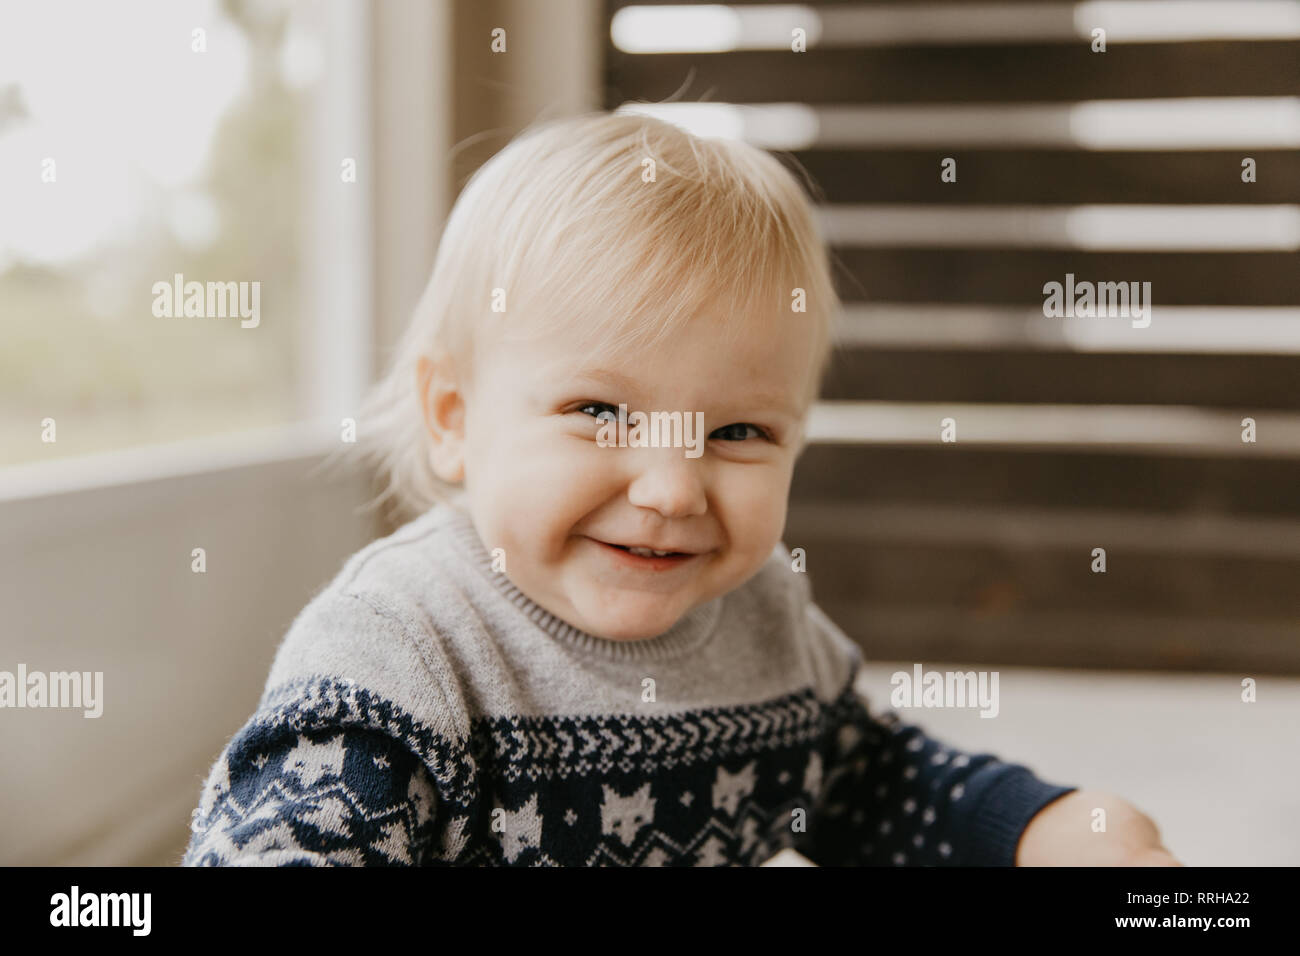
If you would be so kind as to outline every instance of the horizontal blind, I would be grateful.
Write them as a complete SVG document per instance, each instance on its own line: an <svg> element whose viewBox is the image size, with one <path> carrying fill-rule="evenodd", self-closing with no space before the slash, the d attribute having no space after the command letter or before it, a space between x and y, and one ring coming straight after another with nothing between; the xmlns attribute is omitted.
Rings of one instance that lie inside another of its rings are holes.
<svg viewBox="0 0 1300 956"><path fill-rule="evenodd" d="M796 469L786 542L805 549L818 602L878 659L1300 672L1300 2L1119 2L1104 3L757 3L729 6L607 2L606 106L647 111L705 134L739 135L809 174L845 308L834 364L813 417L813 442ZM1074 282L1151 283L1150 325L1122 317L1044 315L1044 285ZM806 53L789 49L796 26L809 36ZM944 418L956 420L956 443L940 441ZM1106 573L1093 573L1093 548L1106 548ZM1244 418L1255 421L1256 442L1242 442ZM956 182L940 179L945 159L955 160Z"/></svg>

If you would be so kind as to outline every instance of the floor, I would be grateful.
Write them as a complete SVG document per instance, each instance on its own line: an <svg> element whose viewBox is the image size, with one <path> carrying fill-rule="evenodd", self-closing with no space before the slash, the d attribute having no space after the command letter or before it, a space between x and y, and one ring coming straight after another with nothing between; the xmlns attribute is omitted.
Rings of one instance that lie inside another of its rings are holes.
<svg viewBox="0 0 1300 956"><path fill-rule="evenodd" d="M1300 679L1256 677L1255 703L1242 702L1244 674L1200 675L1063 671L1004 667L998 670L999 713L993 718L981 718L977 709L897 708L901 717L961 750L989 752L1030 767L1044 780L1115 792L1154 819L1170 852L1188 866L1300 866L1300 766L1295 749L1300 724ZM912 675L915 662L874 662L865 669L860 684L874 711L889 705L891 675L901 670ZM807 865L798 855L784 853L768 865ZM925 661L924 672L973 669Z"/></svg>

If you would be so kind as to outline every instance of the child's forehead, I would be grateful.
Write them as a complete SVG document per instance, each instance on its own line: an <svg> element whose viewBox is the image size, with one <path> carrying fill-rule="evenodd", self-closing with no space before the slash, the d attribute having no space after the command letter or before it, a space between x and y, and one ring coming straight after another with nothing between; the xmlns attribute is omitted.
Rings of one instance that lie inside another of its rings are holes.
<svg viewBox="0 0 1300 956"><path fill-rule="evenodd" d="M708 334L711 330L695 325L696 335L684 328L667 328L657 337L619 335L583 336L578 329L551 327L507 334L496 341L506 360L503 375L528 391L546 392L556 387L582 384L604 386L631 396L660 397L663 386L693 397L696 401L713 400L728 405L738 393L764 398L767 406L799 414L807 369L802 350L786 339L767 340L775 325L770 322L739 323L730 333L718 336Z"/></svg>
<svg viewBox="0 0 1300 956"><path fill-rule="evenodd" d="M760 356L786 351L789 347L788 336L782 336L776 323L755 318L728 318L714 314L668 323L615 322L597 326L579 321L541 326L506 334L518 359L551 366L556 370L605 370L631 378L650 367L733 363L739 355Z"/></svg>
<svg viewBox="0 0 1300 956"><path fill-rule="evenodd" d="M702 339L724 344L778 337L782 333L781 308L768 297L755 296L744 301L721 300L687 303L666 298L662 302L624 313L618 303L594 303L553 312L539 312L518 316L504 323L503 335L517 341L547 345L556 343L584 354L598 353L609 359L631 359L654 350L664 353L697 347Z"/></svg>

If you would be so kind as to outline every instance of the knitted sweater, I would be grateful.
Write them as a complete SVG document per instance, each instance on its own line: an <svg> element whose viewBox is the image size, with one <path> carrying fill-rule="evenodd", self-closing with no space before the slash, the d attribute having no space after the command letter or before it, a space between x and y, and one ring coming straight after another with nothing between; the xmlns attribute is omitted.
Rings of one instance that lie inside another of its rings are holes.
<svg viewBox="0 0 1300 956"><path fill-rule="evenodd" d="M820 865L1012 865L1019 836L1039 808L1074 788L1046 784L1025 767L946 746L884 709L875 717L854 685L861 652L812 602L809 585L781 544L749 582L688 612L669 631L645 641L617 642L582 632L534 603L499 572L468 516L454 506L440 505L351 557L337 577L300 612L279 647L259 707L219 756L202 788L183 865L756 865L787 846Z"/></svg>

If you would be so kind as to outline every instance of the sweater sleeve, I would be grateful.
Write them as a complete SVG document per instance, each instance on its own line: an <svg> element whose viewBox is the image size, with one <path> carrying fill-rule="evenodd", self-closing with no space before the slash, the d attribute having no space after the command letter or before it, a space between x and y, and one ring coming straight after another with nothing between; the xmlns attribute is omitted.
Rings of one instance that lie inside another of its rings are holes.
<svg viewBox="0 0 1300 956"><path fill-rule="evenodd" d="M1013 866L1020 837L1032 818L1050 802L1077 788L1043 781L1025 766L1002 761L990 753L967 753L931 737L887 708L872 716L867 702L851 681L831 710L834 715L825 752L821 795L810 823L807 846L799 851L819 865L928 865ZM856 679L862 652L813 604L808 614L819 631L834 642L849 659L849 670Z"/></svg>
<svg viewBox="0 0 1300 956"><path fill-rule="evenodd" d="M190 843L181 862L183 866L251 865L256 866L419 865L432 839L438 793L425 765L399 741L377 729L362 727L326 727L300 731L285 723L264 726L250 722L227 746L208 775L192 818Z"/></svg>

